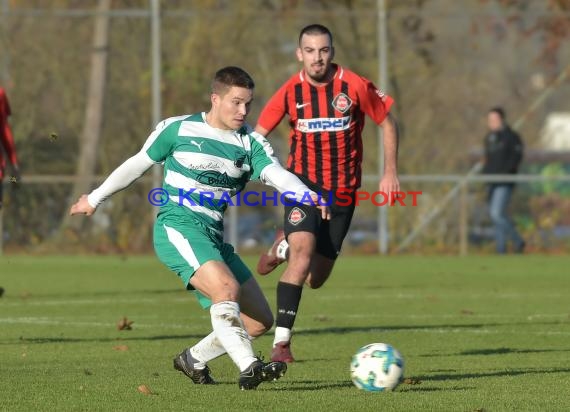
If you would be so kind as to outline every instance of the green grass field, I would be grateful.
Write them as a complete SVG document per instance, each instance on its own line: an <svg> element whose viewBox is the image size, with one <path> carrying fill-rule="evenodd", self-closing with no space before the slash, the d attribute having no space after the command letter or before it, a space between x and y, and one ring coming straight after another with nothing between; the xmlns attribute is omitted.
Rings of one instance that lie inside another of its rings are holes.
<svg viewBox="0 0 570 412"><path fill-rule="evenodd" d="M56 410L229 410L398 411L429 410L437 411L570 410L570 257L558 256L478 257L342 257L332 277L322 290L305 290L294 340L294 354L298 358L281 381L261 385L257 391L242 392L237 389L237 372L226 356L212 362L211 369L222 385L198 387L172 368L172 356L210 331L209 316L154 257L41 257L5 256L0 258L0 285L6 289L0 301L0 409L9 411ZM403 353L406 363L405 377L414 378L416 384L401 384L394 393L365 393L352 386L348 371L351 355L362 345L378 341L391 343ZM259 279L273 307L277 275ZM268 356L271 334L254 341L255 348ZM133 330L118 331L115 323L124 316L134 321ZM146 384L153 395L139 394L137 387ZM253 266L255 259L245 259Z"/></svg>

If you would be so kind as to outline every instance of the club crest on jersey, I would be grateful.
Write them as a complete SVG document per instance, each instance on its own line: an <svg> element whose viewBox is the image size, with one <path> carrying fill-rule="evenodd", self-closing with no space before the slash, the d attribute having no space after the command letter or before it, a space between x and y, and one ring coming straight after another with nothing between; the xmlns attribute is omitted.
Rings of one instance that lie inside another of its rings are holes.
<svg viewBox="0 0 570 412"><path fill-rule="evenodd" d="M338 111L342 113L344 113L349 110L352 105L352 100L344 93L340 93L333 99L332 103L333 107Z"/></svg>
<svg viewBox="0 0 570 412"><path fill-rule="evenodd" d="M296 226L297 225L303 221L306 217L306 213L298 207L294 207L289 214L288 219L289 223Z"/></svg>
<svg viewBox="0 0 570 412"><path fill-rule="evenodd" d="M377 89L375 91L376 93L380 98L384 103L386 100L386 96L381 90Z"/></svg>

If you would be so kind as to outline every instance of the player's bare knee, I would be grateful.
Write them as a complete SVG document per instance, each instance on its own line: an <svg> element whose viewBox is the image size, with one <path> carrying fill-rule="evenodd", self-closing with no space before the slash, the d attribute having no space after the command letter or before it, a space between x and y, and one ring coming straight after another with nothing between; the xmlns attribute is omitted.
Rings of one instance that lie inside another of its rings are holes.
<svg viewBox="0 0 570 412"><path fill-rule="evenodd" d="M216 291L212 295L212 299L216 304L216 302L227 301L238 302L239 298L239 284L236 282L227 281L229 282L224 282L220 284Z"/></svg>
<svg viewBox="0 0 570 412"><path fill-rule="evenodd" d="M310 261L312 253L312 249L303 244L295 243L293 244L289 244L289 261L296 260L306 260Z"/></svg>

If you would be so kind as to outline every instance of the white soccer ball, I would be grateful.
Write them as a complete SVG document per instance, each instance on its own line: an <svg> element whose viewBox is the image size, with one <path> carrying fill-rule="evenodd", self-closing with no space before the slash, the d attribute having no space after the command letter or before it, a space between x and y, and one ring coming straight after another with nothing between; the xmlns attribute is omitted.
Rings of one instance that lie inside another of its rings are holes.
<svg viewBox="0 0 570 412"><path fill-rule="evenodd" d="M351 378L357 388L367 391L391 391L403 380L404 361L399 351L388 344L382 343L373 343L360 348L353 357L351 363Z"/></svg>

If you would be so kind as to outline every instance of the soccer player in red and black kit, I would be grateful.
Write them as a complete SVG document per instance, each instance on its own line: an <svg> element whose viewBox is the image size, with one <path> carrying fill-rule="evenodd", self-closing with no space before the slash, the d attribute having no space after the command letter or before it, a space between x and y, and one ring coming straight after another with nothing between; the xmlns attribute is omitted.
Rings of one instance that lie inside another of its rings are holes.
<svg viewBox="0 0 570 412"><path fill-rule="evenodd" d="M12 166L14 174L13 178L16 183L19 179L19 169L15 146L11 129L7 119L10 116L11 112L8 100L4 89L0 87L0 210L2 207L3 194L2 192L4 173L6 165L6 161L3 156L3 151L5 152Z"/></svg>
<svg viewBox="0 0 570 412"><path fill-rule="evenodd" d="M255 131L267 137L287 113L291 127L289 139L290 150L287 167L314 191L322 193L330 207L332 215L331 221L324 221L312 208L299 205L285 206L284 231L279 231L271 249L259 259L257 271L264 276L287 259L288 265L277 286L277 319L272 354L272 361L294 362L290 347L292 330L301 298L303 283L312 288L320 288L330 275L353 216L355 191L360 187L363 151L362 134L366 114L384 130L385 170L378 189L387 194L398 191L397 162L398 135L395 121L389 112L394 100L376 88L372 82L339 65L332 63L334 52L332 34L325 26L316 24L305 27L300 33L297 57L303 65L303 69L291 77L270 99L260 115Z"/></svg>

